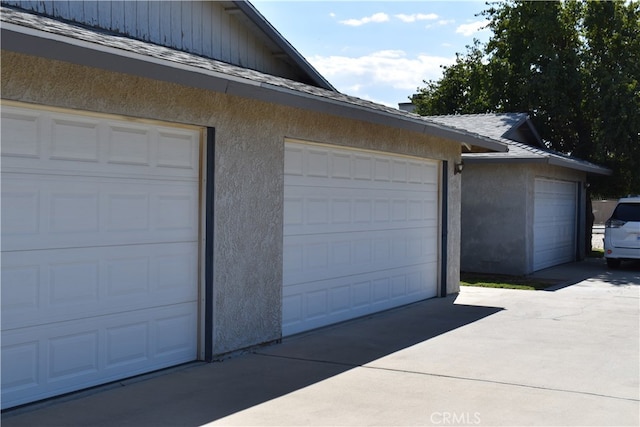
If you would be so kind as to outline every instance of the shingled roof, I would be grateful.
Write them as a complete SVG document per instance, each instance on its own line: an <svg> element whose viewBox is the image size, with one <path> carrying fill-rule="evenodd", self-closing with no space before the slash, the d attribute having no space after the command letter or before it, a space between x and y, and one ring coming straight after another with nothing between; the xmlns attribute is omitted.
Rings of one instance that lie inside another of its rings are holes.
<svg viewBox="0 0 640 427"><path fill-rule="evenodd" d="M122 73L155 79L242 97L399 128L500 152L508 149L502 142L460 129L456 129L417 115L337 92L244 68L177 50L130 38L45 17L14 8L2 7L0 11L2 49Z"/></svg>
<svg viewBox="0 0 640 427"><path fill-rule="evenodd" d="M464 162L501 163L513 162L528 163L545 163L596 174L611 175L611 170L583 160L548 149L543 145L527 113L497 113L495 114L483 114L428 116L427 120L474 134L482 138L488 138L507 145L509 151L498 153L463 153ZM522 131L529 128L530 134L523 135Z"/></svg>

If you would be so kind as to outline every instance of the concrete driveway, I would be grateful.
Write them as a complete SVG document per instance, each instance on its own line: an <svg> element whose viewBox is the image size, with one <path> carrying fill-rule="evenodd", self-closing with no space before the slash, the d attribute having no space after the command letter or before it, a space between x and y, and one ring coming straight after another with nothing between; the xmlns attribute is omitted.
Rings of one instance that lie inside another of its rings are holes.
<svg viewBox="0 0 640 427"><path fill-rule="evenodd" d="M419 425L640 425L640 345L640 264L630 264L617 271L606 270L603 260L589 260L538 272L541 277L558 279L561 283L550 291L502 290L464 287L459 295L427 301L284 340L282 344L270 346L214 364L197 363L3 413L2 426L159 426L244 425L300 426Z"/></svg>

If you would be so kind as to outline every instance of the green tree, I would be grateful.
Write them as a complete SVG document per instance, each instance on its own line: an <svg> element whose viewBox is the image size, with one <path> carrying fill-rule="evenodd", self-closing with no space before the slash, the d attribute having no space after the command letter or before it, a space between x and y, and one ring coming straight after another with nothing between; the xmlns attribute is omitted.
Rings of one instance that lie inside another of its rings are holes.
<svg viewBox="0 0 640 427"><path fill-rule="evenodd" d="M416 113L422 115L455 114L469 114L489 110L491 107L487 71L483 61L483 52L480 48L480 42L474 39L474 46L468 46L466 55L456 54L456 63L449 67L444 67L444 78L437 82L425 82L427 86L419 89L417 94L413 95L412 101L416 106Z"/></svg>
<svg viewBox="0 0 640 427"><path fill-rule="evenodd" d="M580 154L593 161L610 167L614 172L614 179L596 179L598 189L608 184L608 192L618 195L630 193L640 194L640 3L634 2L626 4L619 2L589 2L585 9L583 24L583 34L586 41L583 54L584 66L583 70L584 100L582 106L586 116L590 119L588 127L592 143L583 148Z"/></svg>
<svg viewBox="0 0 640 427"><path fill-rule="evenodd" d="M475 42L465 55L457 55L454 65L443 67L443 77L437 81L430 81L411 98L419 114L426 115L498 112L527 112L550 148L611 167L615 176L596 180L593 190L599 195L618 196L627 193L640 193L640 145L638 138L640 131L640 2L579 2L570 0L562 2L506 1L491 4L481 14L487 18L493 35L485 46Z"/></svg>

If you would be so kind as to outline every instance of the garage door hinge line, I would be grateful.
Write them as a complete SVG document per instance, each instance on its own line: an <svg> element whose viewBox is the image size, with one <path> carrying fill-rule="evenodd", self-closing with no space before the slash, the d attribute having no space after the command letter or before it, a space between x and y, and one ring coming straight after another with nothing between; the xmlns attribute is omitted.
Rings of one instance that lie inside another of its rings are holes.
<svg viewBox="0 0 640 427"><path fill-rule="evenodd" d="M437 262L435 259L430 262L426 262L413 264L409 264L403 265L399 267L394 267L385 269L367 270L366 272L335 276L326 277L316 280L300 282L292 283L287 283L283 286L293 286L308 283L322 282L340 277L348 278L349 277L356 277L373 273L398 270L401 271L407 268L412 267L416 267L436 264Z"/></svg>
<svg viewBox="0 0 640 427"><path fill-rule="evenodd" d="M36 251L64 250L90 249L97 248L124 247L149 246L173 244L198 243L198 239L194 240L183 240L175 241L139 243L117 244L96 245L86 246L52 247L54 248L33 248L21 249L7 250L3 250L0 252L4 254L11 253L27 252Z"/></svg>
<svg viewBox="0 0 640 427"><path fill-rule="evenodd" d="M80 321L86 319L94 319L102 317L106 317L126 315L128 313L139 313L148 310L158 310L163 308L172 307L188 304L197 304L197 299L192 299L173 303L156 305L145 307L134 307L130 309L116 312L99 314L96 315L94 312L88 314L84 316L80 316L73 319L70 321ZM59 320L55 321L48 321L45 323L38 323L31 325L8 328L2 330L3 333L20 329L36 327L44 325L50 325L67 323L71 320Z"/></svg>
<svg viewBox="0 0 640 427"><path fill-rule="evenodd" d="M400 231L403 230L413 230L415 231L420 230L424 230L435 229L435 226L426 226L422 227L401 227L378 229L373 228L369 229L357 230L349 231L350 234L361 234L375 232ZM344 231L337 231L329 232L323 231L316 233L304 233L296 234L298 233L285 234L285 236L323 236L344 234Z"/></svg>

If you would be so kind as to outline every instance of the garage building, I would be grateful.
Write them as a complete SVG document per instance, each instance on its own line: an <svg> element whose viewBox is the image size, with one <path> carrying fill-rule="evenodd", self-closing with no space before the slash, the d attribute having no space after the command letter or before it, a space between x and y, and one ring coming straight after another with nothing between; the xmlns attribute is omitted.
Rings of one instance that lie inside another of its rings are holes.
<svg viewBox="0 0 640 427"><path fill-rule="evenodd" d="M460 162L461 143L485 150L505 151L504 145L338 92L293 49L248 2L157 2L36 2L2 1L2 408L8 408L194 360L212 361L230 352L280 340L284 336L458 290L460 219L460 176L453 173L454 164Z"/></svg>
<svg viewBox="0 0 640 427"><path fill-rule="evenodd" d="M464 169L462 175L462 201L461 270L468 272L495 273L524 275L556 265L583 259L585 254L586 202L589 174L610 175L610 170L576 158L547 150L526 113L508 114L486 114L430 117L432 121L476 134L508 145L508 152L463 153Z"/></svg>

